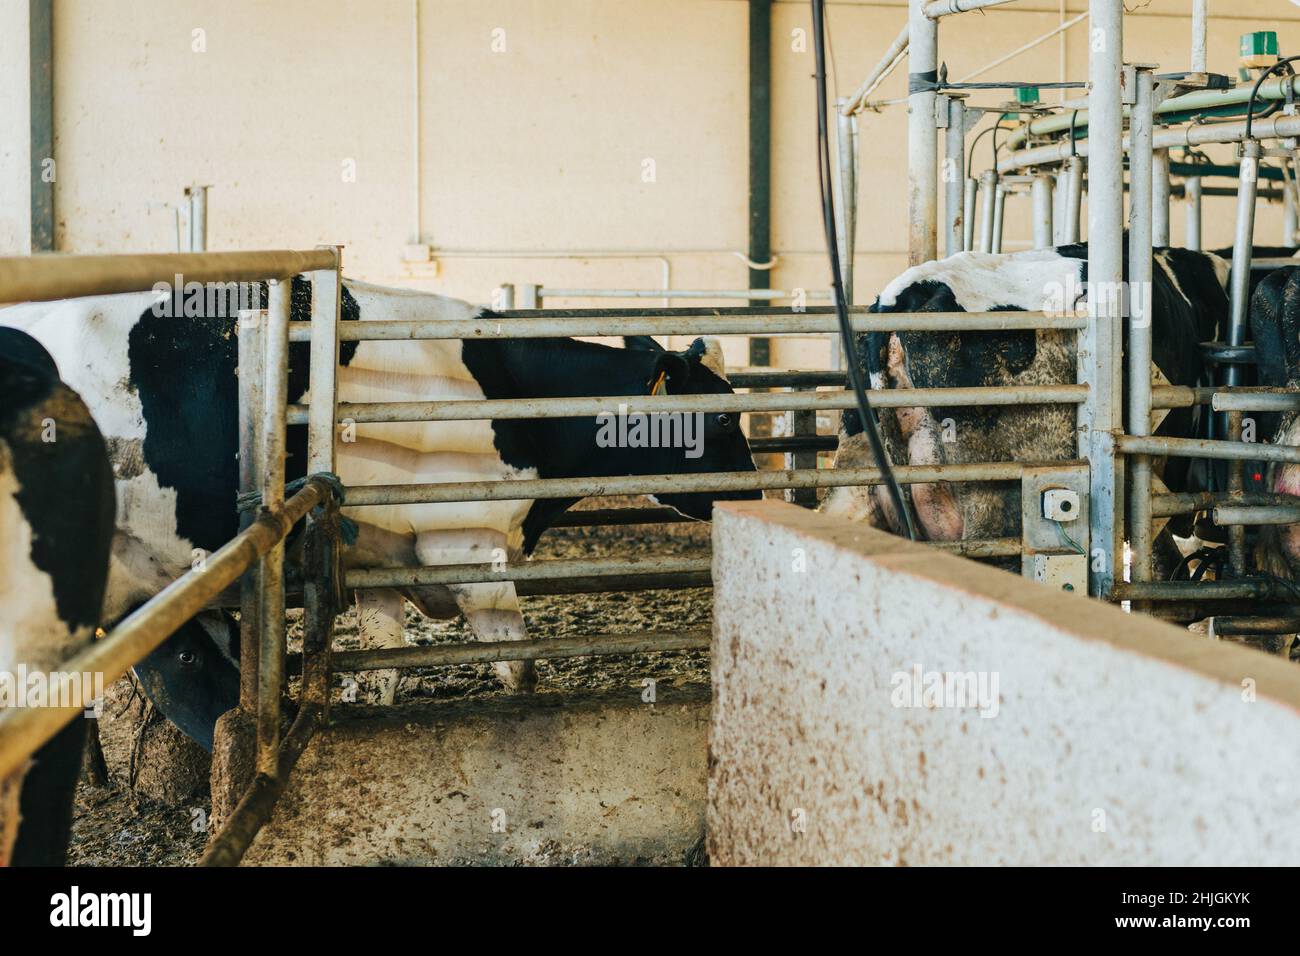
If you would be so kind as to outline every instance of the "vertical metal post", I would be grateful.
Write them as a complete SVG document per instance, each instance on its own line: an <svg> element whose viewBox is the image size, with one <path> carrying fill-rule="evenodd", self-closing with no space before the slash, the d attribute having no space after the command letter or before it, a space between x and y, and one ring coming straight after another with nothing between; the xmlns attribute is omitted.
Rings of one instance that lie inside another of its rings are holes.
<svg viewBox="0 0 1300 956"><path fill-rule="evenodd" d="M1202 177L1190 177L1185 180L1185 238L1184 245L1187 249L1199 251L1202 247Z"/></svg>
<svg viewBox="0 0 1300 956"><path fill-rule="evenodd" d="M1229 286L1230 316L1227 340L1229 345L1243 345L1247 336L1250 278L1258 183L1258 172L1262 149L1260 142L1252 139L1243 142L1238 188L1234 241ZM1231 526L1229 530L1229 561L1235 573L1240 574L1245 571L1245 526ZM1240 494L1243 488L1244 462L1228 461L1228 491L1233 494ZM1242 414L1230 413L1227 420L1227 439L1240 442L1242 435ZM1241 366L1236 364L1228 364L1224 378L1228 386L1241 385Z"/></svg>
<svg viewBox="0 0 1300 956"><path fill-rule="evenodd" d="M1053 177L1049 174L1040 172L1034 176L1031 187L1032 214L1033 220L1033 248L1038 249L1048 249L1053 247Z"/></svg>
<svg viewBox="0 0 1300 956"><path fill-rule="evenodd" d="M1152 242L1157 247L1169 247L1170 240L1170 158L1168 149L1159 149L1153 151L1152 166Z"/></svg>
<svg viewBox="0 0 1300 956"><path fill-rule="evenodd" d="M1293 183L1284 183L1284 201L1282 237L1281 245L1291 248L1297 248L1296 232L1299 225Z"/></svg>
<svg viewBox="0 0 1300 956"><path fill-rule="evenodd" d="M189 206L189 252L202 252L207 250L208 227L207 222L207 207L208 185L194 184L185 190Z"/></svg>
<svg viewBox="0 0 1300 956"><path fill-rule="evenodd" d="M1079 353L1079 379L1089 385L1088 400L1080 407L1080 450L1090 463L1090 533L1089 594L1108 597L1122 561L1122 542L1117 515L1122 514L1123 468L1115 450L1114 435L1121 427L1122 367L1120 358L1122 345L1123 218L1122 77L1123 69L1122 0L1090 0L1090 86L1088 239L1089 323L1081 335Z"/></svg>
<svg viewBox="0 0 1300 956"><path fill-rule="evenodd" d="M853 305L853 265L855 245L857 201L856 164L853 130L853 117L845 115L837 108L837 148L840 205L839 228L839 250L842 280L847 304ZM841 107L846 101L840 100Z"/></svg>
<svg viewBox="0 0 1300 956"><path fill-rule="evenodd" d="M771 186L772 0L748 0L748 151L749 219L748 256L752 263L766 264L771 260ZM771 339L759 336L748 339L749 364L753 366L771 365ZM749 269L749 289L768 288L772 281L771 273L760 269Z"/></svg>
<svg viewBox="0 0 1300 956"><path fill-rule="evenodd" d="M292 300L292 276L271 283L264 344L263 441L262 508L269 511L281 511L285 500L285 459L288 388L288 331ZM284 544L281 540L261 561L261 589L257 725L257 772L275 776L280 738L280 702L284 671L285 639Z"/></svg>
<svg viewBox="0 0 1300 956"><path fill-rule="evenodd" d="M310 396L308 420L308 474L336 472L335 453L337 402L338 339L342 299L341 246L329 246L335 257L334 268L312 273L312 295L310 359ZM304 568L304 617L302 699L327 713L329 701L329 659L331 650L334 614L334 555L332 549L337 547L337 513L333 506L317 509L324 518L310 517Z"/></svg>
<svg viewBox="0 0 1300 956"><path fill-rule="evenodd" d="M947 120L943 179L945 184L945 256L951 256L965 249L965 225L966 183L964 166L966 113L963 98L956 96L943 96L940 108L946 108Z"/></svg>
<svg viewBox="0 0 1300 956"><path fill-rule="evenodd" d="M1000 182L994 190L994 203L993 234L991 246L991 251L995 253L1002 253L1003 229L1005 214L1005 208L1008 191Z"/></svg>
<svg viewBox="0 0 1300 956"><path fill-rule="evenodd" d="M1064 170L1065 183L1063 244L1073 244L1081 241L1081 219L1083 188L1084 164L1082 157L1072 156L1065 161Z"/></svg>
<svg viewBox="0 0 1300 956"><path fill-rule="evenodd" d="M540 286L536 284L526 283L520 286L518 309L541 309L541 295Z"/></svg>
<svg viewBox="0 0 1300 956"><path fill-rule="evenodd" d="M259 491L262 484L262 421L264 376L263 333L266 323L266 310L260 309L240 313L237 337L239 404L239 489L242 494ZM240 675L240 708L250 717L256 713L258 696L258 654L253 651L259 646L258 627L260 620L260 581L261 567L259 563L251 567L241 578L240 640L242 649ZM249 526L255 516L250 509L240 515L241 531Z"/></svg>
<svg viewBox="0 0 1300 956"><path fill-rule="evenodd" d="M499 298L501 305L501 309L506 311L515 309L515 286L511 283L503 283L498 286Z"/></svg>
<svg viewBox="0 0 1300 956"><path fill-rule="evenodd" d="M817 432L816 410L792 410L785 413L786 421L785 433L790 436L803 437L815 436ZM817 469L817 451L811 449L785 453L785 469ZM815 508L818 503L816 488L786 489L786 500L810 508ZM796 392L816 391L815 388L794 388Z"/></svg>
<svg viewBox="0 0 1300 956"><path fill-rule="evenodd" d="M935 259L937 254L937 165L936 94L932 87L937 81L937 45L938 23L925 15L925 0L909 0L909 119L908 134L909 266Z"/></svg>
<svg viewBox="0 0 1300 956"><path fill-rule="evenodd" d="M1053 176L1054 183L1053 198L1053 244L1057 246L1065 244L1065 227L1066 223L1065 208L1065 202L1068 190L1064 166L1061 166Z"/></svg>
<svg viewBox="0 0 1300 956"><path fill-rule="evenodd" d="M53 0L29 0L29 109L30 131L30 247L31 253L53 251L55 247L53 108L53 33L52 14Z"/></svg>
<svg viewBox="0 0 1300 956"><path fill-rule="evenodd" d="M962 224L963 228L962 245L962 251L973 251L975 247L974 240L974 235L976 216L977 196L980 183L975 179L968 176L964 179Z"/></svg>
<svg viewBox="0 0 1300 956"><path fill-rule="evenodd" d="M1151 405L1152 303L1151 298L1153 233L1158 214L1158 200L1154 209L1156 164L1152 160L1154 79L1150 70L1139 68L1136 73L1136 99L1130 114L1129 283L1129 328L1128 363L1129 370L1128 431L1140 437L1150 434ZM1131 473L1131 496L1129 500L1129 536L1132 554L1131 579L1135 582L1149 582L1152 577L1152 469L1150 455L1132 455L1128 462Z"/></svg>
<svg viewBox="0 0 1300 956"><path fill-rule="evenodd" d="M995 170L987 170L981 175L979 191L980 197L981 223L979 251L983 253L993 252L996 228L996 217L998 185L998 176Z"/></svg>
<svg viewBox="0 0 1300 956"><path fill-rule="evenodd" d="M1190 68L1192 72L1207 72L1207 50L1208 0L1192 0L1191 45Z"/></svg>
<svg viewBox="0 0 1300 956"><path fill-rule="evenodd" d="M310 357L310 397L308 417L308 473L335 472L335 445L337 406L338 337L342 298L341 246L323 246L334 251L335 268L311 273L312 299Z"/></svg>

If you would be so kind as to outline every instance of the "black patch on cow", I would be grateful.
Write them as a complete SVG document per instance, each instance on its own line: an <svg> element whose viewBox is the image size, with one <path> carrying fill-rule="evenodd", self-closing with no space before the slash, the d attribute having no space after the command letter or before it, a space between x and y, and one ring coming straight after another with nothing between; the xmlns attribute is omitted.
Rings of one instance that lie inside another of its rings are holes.
<svg viewBox="0 0 1300 956"><path fill-rule="evenodd" d="M221 295L206 302L204 289L197 287L179 295L170 316L156 314L152 308L144 311L129 335L130 383L140 400L146 424L143 460L162 486L175 490L178 534L209 552L227 543L239 531L235 497L238 486L238 302ZM309 387L310 343L291 343L289 350L289 399L297 402ZM306 426L288 428L286 472L289 481L305 474ZM304 278L294 277L291 296L291 320L309 321L311 308L311 286ZM361 315L357 301L344 286L341 307L342 321L357 321ZM358 346L354 341L340 344L340 364L350 364ZM259 302L267 303L267 284L259 283Z"/></svg>
<svg viewBox="0 0 1300 956"><path fill-rule="evenodd" d="M699 356L656 349L621 349L564 338L463 341L462 359L488 399L647 395L661 371L665 374L668 394L730 394L730 385L701 364ZM736 416L704 415L703 455L687 459L680 448L601 448L595 443L599 427L596 417L530 420L493 420L494 445L503 462L515 468L536 468L540 478L582 477L754 470L753 461ZM539 499L533 503L523 525L525 553L531 553L543 531L578 499ZM711 500L759 497L757 492L662 495L659 500L695 517L707 517Z"/></svg>
<svg viewBox="0 0 1300 956"><path fill-rule="evenodd" d="M215 723L218 717L238 704L240 687L238 624L231 615L221 612L208 620L221 634L223 647L219 645L197 619L191 619L166 641L134 666L134 670L145 696L180 729L208 751L212 750Z"/></svg>
<svg viewBox="0 0 1300 956"><path fill-rule="evenodd" d="M1252 337L1254 341L1259 384L1270 387L1288 387L1300 380L1300 267L1287 267L1270 272L1259 284L1251 300L1249 311ZM1271 439L1280 427L1282 415L1276 413L1255 413L1259 435Z"/></svg>
<svg viewBox="0 0 1300 956"><path fill-rule="evenodd" d="M0 451L0 467L11 467L19 487L13 497L32 534L30 562L51 578L56 614L69 633L99 624L115 519L113 477L104 440L81 399L60 381L53 359L37 341L19 330L0 328ZM19 799L20 825L11 860L16 865L58 866L64 864L71 824L72 800L79 772L87 725L75 719L36 752L31 769L25 774Z"/></svg>
<svg viewBox="0 0 1300 956"><path fill-rule="evenodd" d="M81 399L60 381L52 358L35 339L16 329L0 328L0 440L8 449L10 461L19 489L14 497L32 532L31 559L34 566L51 577L57 612L70 629L98 625L116 513L113 478L103 438ZM46 441L46 421L51 423L53 441Z"/></svg>

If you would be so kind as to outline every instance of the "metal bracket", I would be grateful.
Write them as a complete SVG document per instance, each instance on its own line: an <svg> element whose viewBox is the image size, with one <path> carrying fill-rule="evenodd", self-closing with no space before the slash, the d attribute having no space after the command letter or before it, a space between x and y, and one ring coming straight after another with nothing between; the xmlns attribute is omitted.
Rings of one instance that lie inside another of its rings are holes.
<svg viewBox="0 0 1300 956"><path fill-rule="evenodd" d="M1086 595L1088 567L1090 558L1089 519L1089 471L1086 466L1046 465L1025 468L1022 478L1022 576ZM1044 497L1049 491L1072 492L1066 514L1073 513L1074 517L1057 520L1045 516Z"/></svg>

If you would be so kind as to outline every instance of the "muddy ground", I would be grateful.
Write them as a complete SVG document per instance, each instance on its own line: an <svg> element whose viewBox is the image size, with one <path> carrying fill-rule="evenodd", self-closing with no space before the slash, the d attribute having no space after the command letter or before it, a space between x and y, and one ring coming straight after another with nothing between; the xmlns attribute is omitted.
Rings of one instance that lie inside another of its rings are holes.
<svg viewBox="0 0 1300 956"><path fill-rule="evenodd" d="M125 680L110 688L99 727L109 779L105 787L83 781L78 790L69 863L82 866L148 866L193 864L203 852L210 801L202 751L155 715L146 721L148 708ZM524 597L520 601L532 638L581 634L708 628L713 603L709 588L684 590ZM708 658L705 652L678 652L624 657L573 658L538 662L538 690L640 688L647 677L668 685L709 682ZM708 550L708 526L681 524L627 528L568 528L549 531L539 545L535 558L627 557L649 554L697 555ZM399 700L411 701L480 698L505 694L489 663L407 671L399 688ZM428 621L410 607L406 633L411 643L431 644L470 640L471 635L461 620ZM351 611L337 621L336 647L358 647L356 617ZM609 502L591 501L587 507L609 507ZM185 759L171 756L179 747Z"/></svg>

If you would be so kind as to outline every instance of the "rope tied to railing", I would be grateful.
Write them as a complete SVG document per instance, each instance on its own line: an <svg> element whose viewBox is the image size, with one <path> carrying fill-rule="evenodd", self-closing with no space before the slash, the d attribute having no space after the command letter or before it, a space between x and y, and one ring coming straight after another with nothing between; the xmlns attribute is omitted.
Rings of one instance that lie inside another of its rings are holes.
<svg viewBox="0 0 1300 956"><path fill-rule="evenodd" d="M309 481L318 480L327 485L331 493L331 501L316 506L312 512L313 519L322 520L327 509L336 509L344 503L346 498L346 489L344 483L336 474L329 472L317 472L289 482L285 485L286 497L291 496L304 488ZM259 490L237 493L236 500L237 509L241 515L259 511L262 506L262 494ZM355 522L341 515L337 521L339 537L344 544L350 545L355 544L358 534L358 528Z"/></svg>

